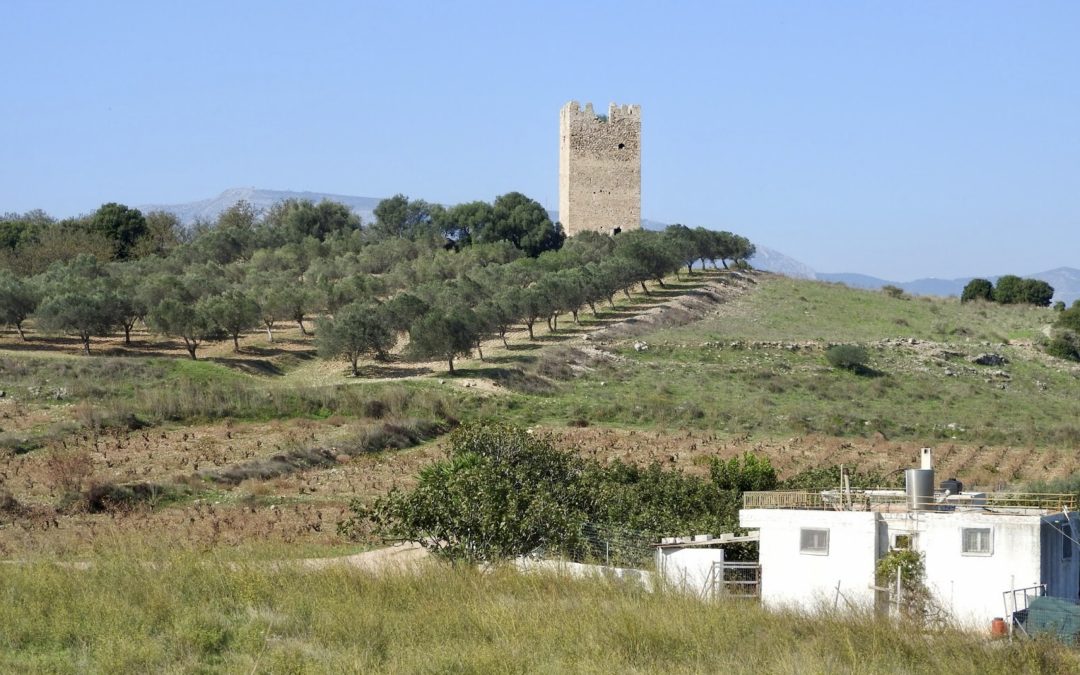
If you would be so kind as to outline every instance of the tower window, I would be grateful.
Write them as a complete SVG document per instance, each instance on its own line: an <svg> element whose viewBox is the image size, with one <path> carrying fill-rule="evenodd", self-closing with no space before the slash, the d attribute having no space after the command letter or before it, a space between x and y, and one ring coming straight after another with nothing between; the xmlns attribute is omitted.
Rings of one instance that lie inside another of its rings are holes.
<svg viewBox="0 0 1080 675"><path fill-rule="evenodd" d="M625 144L623 143L619 143L618 145L618 149L620 149L620 150L625 148Z"/></svg>

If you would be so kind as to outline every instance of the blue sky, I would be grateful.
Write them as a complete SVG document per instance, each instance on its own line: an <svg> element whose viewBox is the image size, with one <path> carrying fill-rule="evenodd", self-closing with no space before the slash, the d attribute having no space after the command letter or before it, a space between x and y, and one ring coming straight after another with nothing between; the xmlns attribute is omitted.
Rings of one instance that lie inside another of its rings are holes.
<svg viewBox="0 0 1080 675"><path fill-rule="evenodd" d="M66 2L7 0L0 4L0 212L41 208L59 217L91 211L106 200L137 204L191 201L240 185L381 197L399 192L449 204L517 190L557 207L558 110L565 101L639 103L643 110L643 214L652 219L734 230L823 271L856 271L894 279L1033 272L1080 263L1080 3L916 2L379 2Z"/></svg>

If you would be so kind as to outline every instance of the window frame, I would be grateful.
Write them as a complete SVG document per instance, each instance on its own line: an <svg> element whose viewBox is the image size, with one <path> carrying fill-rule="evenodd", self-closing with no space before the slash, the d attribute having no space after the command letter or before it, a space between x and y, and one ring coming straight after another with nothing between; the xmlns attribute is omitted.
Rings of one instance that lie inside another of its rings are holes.
<svg viewBox="0 0 1080 675"><path fill-rule="evenodd" d="M960 527L961 541L961 555L965 556L984 557L991 557L994 553L994 528L991 526L979 527ZM980 549L976 550L967 550L967 532L986 532L986 546L985 550Z"/></svg>
<svg viewBox="0 0 1080 675"><path fill-rule="evenodd" d="M830 549L830 528L812 527L800 527L799 532L799 553L805 555L809 555L828 556ZM811 536L824 535L824 543L823 547L810 548L806 546L806 539L807 535L813 533Z"/></svg>
<svg viewBox="0 0 1080 675"><path fill-rule="evenodd" d="M1071 561L1073 557L1074 539L1072 523L1068 520L1059 523L1059 531L1062 536L1062 561Z"/></svg>

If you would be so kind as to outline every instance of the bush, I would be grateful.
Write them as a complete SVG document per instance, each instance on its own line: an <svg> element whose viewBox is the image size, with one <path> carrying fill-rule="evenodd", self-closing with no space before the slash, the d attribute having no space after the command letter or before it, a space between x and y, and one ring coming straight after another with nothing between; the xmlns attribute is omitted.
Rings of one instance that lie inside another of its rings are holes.
<svg viewBox="0 0 1080 675"><path fill-rule="evenodd" d="M904 290L898 286L892 285L884 285L881 289L884 294L891 298L900 299L904 297Z"/></svg>
<svg viewBox="0 0 1080 675"><path fill-rule="evenodd" d="M835 368L857 371L864 369L868 361L868 354L865 348L855 345L835 345L827 349L825 356L829 364Z"/></svg>
<svg viewBox="0 0 1080 675"><path fill-rule="evenodd" d="M1046 348L1046 352L1050 355L1058 358L1075 361L1080 361L1080 335L1072 331L1067 330L1057 332L1051 339Z"/></svg>

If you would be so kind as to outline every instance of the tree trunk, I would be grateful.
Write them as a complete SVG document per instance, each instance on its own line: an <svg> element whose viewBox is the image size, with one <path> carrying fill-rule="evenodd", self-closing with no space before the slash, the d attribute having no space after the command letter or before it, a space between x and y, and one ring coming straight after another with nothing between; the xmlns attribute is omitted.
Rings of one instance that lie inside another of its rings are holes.
<svg viewBox="0 0 1080 675"><path fill-rule="evenodd" d="M190 356L191 360L197 360L196 351L197 347L197 343L186 338L185 339L185 347Z"/></svg>
<svg viewBox="0 0 1080 675"><path fill-rule="evenodd" d="M648 295L650 294L644 281L640 281L640 285L644 294Z"/></svg>
<svg viewBox="0 0 1080 675"><path fill-rule="evenodd" d="M85 355L88 356L90 355L90 336L87 334L81 334L80 337L82 341Z"/></svg>
<svg viewBox="0 0 1080 675"><path fill-rule="evenodd" d="M122 322L124 330L125 337L124 338L124 343L127 347L131 344L130 337L130 332L134 324L134 320L129 323L126 321Z"/></svg>
<svg viewBox="0 0 1080 675"><path fill-rule="evenodd" d="M597 315L597 309L594 301L591 300L587 303L595 318ZM576 320L576 315L575 317L575 322Z"/></svg>
<svg viewBox="0 0 1080 675"><path fill-rule="evenodd" d="M526 320L526 324L528 331L530 340L534 340L533 326L535 319L531 320Z"/></svg>
<svg viewBox="0 0 1080 675"><path fill-rule="evenodd" d="M558 329L558 314L557 312L552 315L553 323L553 331L557 331Z"/></svg>
<svg viewBox="0 0 1080 675"><path fill-rule="evenodd" d="M688 264L688 275L692 275L692 262L691 262L689 263Z"/></svg>
<svg viewBox="0 0 1080 675"><path fill-rule="evenodd" d="M239 353L240 350L238 340L238 333L233 333L234 351L234 353Z"/></svg>
<svg viewBox="0 0 1080 675"><path fill-rule="evenodd" d="M453 362L453 356L449 357L448 356L449 372L450 376L455 374Z"/></svg>
<svg viewBox="0 0 1080 675"><path fill-rule="evenodd" d="M657 281L660 286L660 287L664 288L665 286L663 279L661 277L657 277L656 281Z"/></svg>
<svg viewBox="0 0 1080 675"><path fill-rule="evenodd" d="M550 332L554 332L556 330L555 329L552 322L554 315L548 315L546 319L547 324Z"/></svg>
<svg viewBox="0 0 1080 675"><path fill-rule="evenodd" d="M726 259L722 258L721 257L721 262L723 265L724 270L729 269L727 263L726 264Z"/></svg>
<svg viewBox="0 0 1080 675"><path fill-rule="evenodd" d="M480 361L484 361L484 356L482 352L481 341L478 339L476 342L476 347L479 357Z"/></svg>
<svg viewBox="0 0 1080 675"><path fill-rule="evenodd" d="M609 305L612 310L614 310L615 306L613 300L614 294L608 296Z"/></svg>
<svg viewBox="0 0 1080 675"><path fill-rule="evenodd" d="M296 319L299 326L303 335L308 336L311 334L306 330L303 321L303 316Z"/></svg>
<svg viewBox="0 0 1080 675"><path fill-rule="evenodd" d="M629 293L629 287L624 287L622 290L627 300L628 300L632 299Z"/></svg>
<svg viewBox="0 0 1080 675"><path fill-rule="evenodd" d="M350 359L352 371L352 375L355 377L359 377L358 367L357 363L358 359L355 357L351 357Z"/></svg>
<svg viewBox="0 0 1080 675"><path fill-rule="evenodd" d="M273 343L272 323L264 323L266 327L267 338L269 343Z"/></svg>
<svg viewBox="0 0 1080 675"><path fill-rule="evenodd" d="M500 336L505 348L509 347L506 337L506 329L505 327L500 329Z"/></svg>
<svg viewBox="0 0 1080 675"><path fill-rule="evenodd" d="M22 341L26 341L27 339L24 333L22 326L22 321L15 322L15 326Z"/></svg>

